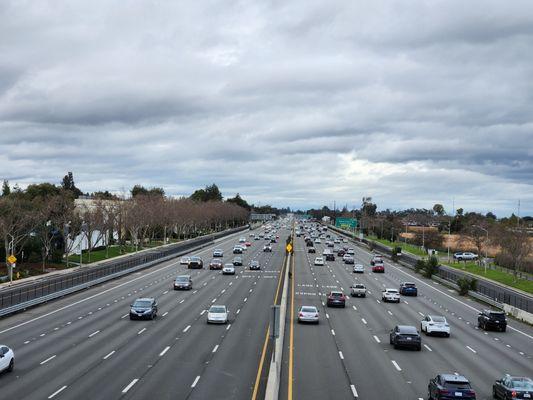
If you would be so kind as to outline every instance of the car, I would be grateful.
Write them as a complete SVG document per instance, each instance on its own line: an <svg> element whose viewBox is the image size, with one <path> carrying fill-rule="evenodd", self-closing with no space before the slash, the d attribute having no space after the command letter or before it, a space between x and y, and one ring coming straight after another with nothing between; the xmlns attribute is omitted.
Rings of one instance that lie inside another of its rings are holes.
<svg viewBox="0 0 533 400"><path fill-rule="evenodd" d="M214 259L210 262L209 267L209 269L212 270L221 270L223 266L223 264L221 260Z"/></svg>
<svg viewBox="0 0 533 400"><path fill-rule="evenodd" d="M399 291L401 295L410 296L417 296L417 288L415 283L409 282L404 282L400 284L400 286Z"/></svg>
<svg viewBox="0 0 533 400"><path fill-rule="evenodd" d="M234 265L230 263L225 263L222 269L222 274L225 275L234 275L235 273L235 269Z"/></svg>
<svg viewBox="0 0 533 400"><path fill-rule="evenodd" d="M327 306L330 307L338 306L344 308L345 306L346 301L346 297L342 292L338 291L332 291L327 294Z"/></svg>
<svg viewBox="0 0 533 400"><path fill-rule="evenodd" d="M398 290L390 288L386 288L386 289L382 291L382 301L387 302L395 302L400 303L400 294Z"/></svg>
<svg viewBox="0 0 533 400"><path fill-rule="evenodd" d="M384 273L385 271L384 265L382 263L380 264L376 264L372 266L372 272L377 273Z"/></svg>
<svg viewBox="0 0 533 400"><path fill-rule="evenodd" d="M241 244L239 245L240 247L243 252L248 250L247 246L245 244Z"/></svg>
<svg viewBox="0 0 533 400"><path fill-rule="evenodd" d="M263 246L263 252L272 252L272 246L270 245L267 245Z"/></svg>
<svg viewBox="0 0 533 400"><path fill-rule="evenodd" d="M256 241L260 240L260 237L259 236L255 236L254 239Z"/></svg>
<svg viewBox="0 0 533 400"><path fill-rule="evenodd" d="M5 345L0 345L0 372L6 371L9 372L13 371L15 362L15 358L14 353L12 349Z"/></svg>
<svg viewBox="0 0 533 400"><path fill-rule="evenodd" d="M316 238L314 241L315 244L320 244L321 242L320 238Z"/></svg>
<svg viewBox="0 0 533 400"><path fill-rule="evenodd" d="M227 324L229 316L229 311L225 305L212 305L209 309L207 313L207 324L214 323L223 324Z"/></svg>
<svg viewBox="0 0 533 400"><path fill-rule="evenodd" d="M307 242L306 240L306 246L309 247L314 247L314 244L312 240L308 240Z"/></svg>
<svg viewBox="0 0 533 400"><path fill-rule="evenodd" d="M346 251L343 249L338 249L337 251L337 255L340 257L344 257L342 256L346 255Z"/></svg>
<svg viewBox="0 0 533 400"><path fill-rule="evenodd" d="M243 261L241 257L235 257L233 260L233 265L236 266L241 266L243 265Z"/></svg>
<svg viewBox="0 0 533 400"><path fill-rule="evenodd" d="M354 258L350 255L347 254L343 256L343 260L345 264L354 264L355 262Z"/></svg>
<svg viewBox="0 0 533 400"><path fill-rule="evenodd" d="M493 398L505 400L512 399L529 399L533 398L533 380L528 377L524 377L512 376L508 374L494 382L493 386Z"/></svg>
<svg viewBox="0 0 533 400"><path fill-rule="evenodd" d="M314 306L301 306L298 312L298 322L300 323L307 322L319 324L319 313L318 309Z"/></svg>
<svg viewBox="0 0 533 400"><path fill-rule="evenodd" d="M474 253L470 252L457 252L453 254L453 258L458 261L469 261L476 260L478 259L478 255Z"/></svg>
<svg viewBox="0 0 533 400"><path fill-rule="evenodd" d="M350 293L352 297L366 297L366 294L367 290L364 284L355 284L351 286L350 287L351 291Z"/></svg>
<svg viewBox="0 0 533 400"><path fill-rule="evenodd" d="M377 264L383 264L383 259L381 255L374 255L370 263L371 263L372 267L373 266Z"/></svg>
<svg viewBox="0 0 533 400"><path fill-rule="evenodd" d="M325 256L325 260L328 261L335 261L335 257L333 253L329 253L329 252L325 254L322 254Z"/></svg>
<svg viewBox="0 0 533 400"><path fill-rule="evenodd" d="M223 253L224 254L222 249L215 249L213 252L213 257L223 257Z"/></svg>
<svg viewBox="0 0 533 400"><path fill-rule="evenodd" d="M244 237L240 237L239 239L239 243L243 243L243 245L246 241L246 238Z"/></svg>
<svg viewBox="0 0 533 400"><path fill-rule="evenodd" d="M505 332L507 323L505 312L501 311L488 310L484 310L478 314L478 327L485 330L493 329Z"/></svg>
<svg viewBox="0 0 533 400"><path fill-rule="evenodd" d="M185 256L180 259L180 265L188 265L189 261L190 261L190 257L189 256Z"/></svg>
<svg viewBox="0 0 533 400"><path fill-rule="evenodd" d="M355 250L352 248L348 248L347 253L347 254L351 255L355 255Z"/></svg>
<svg viewBox="0 0 533 400"><path fill-rule="evenodd" d="M353 268L353 272L356 273L364 273L364 266L361 264L355 264Z"/></svg>
<svg viewBox="0 0 533 400"><path fill-rule="evenodd" d="M138 298L131 304L129 316L130 316L130 320L139 319L153 319L157 317L158 305L155 298Z"/></svg>
<svg viewBox="0 0 533 400"><path fill-rule="evenodd" d="M243 252L243 250L241 246L239 245L235 245L237 246L234 246L233 250L233 254L242 254Z"/></svg>
<svg viewBox="0 0 533 400"><path fill-rule="evenodd" d="M246 240L245 245L247 247L249 247L253 244L251 242L247 241Z"/></svg>
<svg viewBox="0 0 533 400"><path fill-rule="evenodd" d="M334 238L334 243L336 244L340 244L341 243L340 239L336 238L335 240Z"/></svg>
<svg viewBox="0 0 533 400"><path fill-rule="evenodd" d="M417 351L421 351L421 337L418 331L414 326L404 325L397 325L390 331L390 343L395 349L399 347L414 347Z"/></svg>
<svg viewBox="0 0 533 400"><path fill-rule="evenodd" d="M180 275L175 278L173 285L173 289L176 290L184 289L187 290L191 290L192 288L193 283L191 278L190 275Z"/></svg>
<svg viewBox="0 0 533 400"><path fill-rule="evenodd" d="M276 243L277 241L276 237L272 236L270 239L270 243Z"/></svg>
<svg viewBox="0 0 533 400"><path fill-rule="evenodd" d="M261 269L260 264L257 260L252 260L250 263L250 270L259 270Z"/></svg>
<svg viewBox="0 0 533 400"><path fill-rule="evenodd" d="M428 386L428 399L431 400L458 399L475 400L476 396L475 392L472 388L467 378L459 374L450 373L448 374L439 374L430 380Z"/></svg>
<svg viewBox="0 0 533 400"><path fill-rule="evenodd" d="M316 249L313 247L309 247L308 249L308 253L316 253Z"/></svg>
<svg viewBox="0 0 533 400"><path fill-rule="evenodd" d="M329 247L334 247L334 243L331 241L326 241L326 246Z"/></svg>
<svg viewBox="0 0 533 400"><path fill-rule="evenodd" d="M200 257L196 256L193 256L192 258L191 256L188 265L188 269L202 269L203 267L203 261Z"/></svg>
<svg viewBox="0 0 533 400"><path fill-rule="evenodd" d="M324 266L324 259L321 257L316 257L314 261L314 265L317 266Z"/></svg>
<svg viewBox="0 0 533 400"><path fill-rule="evenodd" d="M445 317L443 316L431 315L427 315L421 322L420 328L421 332L425 332L426 335L430 335L434 333L444 334L446 337L450 337L450 327Z"/></svg>

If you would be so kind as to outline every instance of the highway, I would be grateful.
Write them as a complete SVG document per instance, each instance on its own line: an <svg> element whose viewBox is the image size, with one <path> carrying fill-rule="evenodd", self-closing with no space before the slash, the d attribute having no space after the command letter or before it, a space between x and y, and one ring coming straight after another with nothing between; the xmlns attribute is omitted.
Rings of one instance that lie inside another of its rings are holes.
<svg viewBox="0 0 533 400"><path fill-rule="evenodd" d="M492 398L492 383L506 373L528 376L533 375L533 328L509 319L507 332L485 332L477 328L477 310L489 307L459 295L454 291L420 276L407 268L385 261L385 274L370 273L371 253L351 243L347 244L356 250L356 261L365 265L365 274L353 274L351 265L344 265L341 256L323 266L313 266L315 254L308 254L302 237L295 240L293 281L290 287L288 316L287 320L282 373L281 399L378 399L426 399L428 381L439 373L448 372L465 375L471 382L479 400ZM389 343L389 332L397 324L415 325L420 330L420 320L427 314L445 315L451 327L451 337L429 337L422 334L422 351L395 349ZM369 291L366 298L348 298L345 309L324 307L327 292L334 289L349 294L349 287L356 282L364 283ZM400 304L382 303L381 292L384 288L397 288L404 281L416 282L419 292L418 297L402 297ZM297 324L297 309L303 305L314 305L320 309L320 325ZM325 245L323 239L321 244L315 244L317 257L321 255Z"/></svg>
<svg viewBox="0 0 533 400"><path fill-rule="evenodd" d="M224 239L193 254L202 256L205 264L203 270L189 270L175 259L87 290L0 320L0 343L10 346L15 352L15 371L0 375L1 397L5 399L149 399L251 399L255 384L269 320L269 311L276 291L285 253L284 240L290 231L279 230L279 242L273 245L273 253L262 252L266 240L253 241L247 231ZM231 262L234 256L231 249L244 234L253 245L243 255L244 267L236 267L236 276L226 275L207 269L214 248L224 249L224 262ZM129 321L129 305L138 297L156 297L159 304L158 316L155 320ZM225 304L231 311L228 325L207 325L205 312L213 304ZM193 291L174 291L171 287L176 274L192 274ZM246 269L252 258L259 260L262 268L259 272Z"/></svg>

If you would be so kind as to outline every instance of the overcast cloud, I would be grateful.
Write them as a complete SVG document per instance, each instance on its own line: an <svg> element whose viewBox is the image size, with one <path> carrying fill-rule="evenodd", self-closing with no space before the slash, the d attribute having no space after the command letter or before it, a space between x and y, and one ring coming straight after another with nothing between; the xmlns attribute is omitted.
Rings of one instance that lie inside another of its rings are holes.
<svg viewBox="0 0 533 400"><path fill-rule="evenodd" d="M457 207L509 216L521 199L521 215L533 214L533 1L521 1L235 1L12 1L2 0L0 10L0 177L21 186L44 181L57 183L67 171L73 171L77 185L85 192L104 190L123 192L137 183L147 186L163 186L169 195L187 195L206 184L217 183L226 197L241 193L250 203L305 208L336 204L359 205L362 196L372 196L379 208L431 207L438 201L450 212L453 198Z"/></svg>

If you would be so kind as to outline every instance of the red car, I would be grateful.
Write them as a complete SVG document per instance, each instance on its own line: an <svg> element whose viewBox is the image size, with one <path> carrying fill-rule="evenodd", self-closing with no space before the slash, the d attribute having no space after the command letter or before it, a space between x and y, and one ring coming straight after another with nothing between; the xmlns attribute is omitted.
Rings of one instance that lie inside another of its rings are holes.
<svg viewBox="0 0 533 400"><path fill-rule="evenodd" d="M339 306L344 308L345 307L346 297L342 292L338 291L331 291L327 296L327 306L330 307Z"/></svg>
<svg viewBox="0 0 533 400"><path fill-rule="evenodd" d="M219 260L212 260L209 265L209 269L212 270L222 270L223 266L223 263Z"/></svg>
<svg viewBox="0 0 533 400"><path fill-rule="evenodd" d="M247 241L246 243L245 241L245 245L248 247L252 246L251 245L251 242Z"/></svg>
<svg viewBox="0 0 533 400"><path fill-rule="evenodd" d="M383 273L385 272L384 265L382 263L378 263L373 266L372 267L372 272L379 273Z"/></svg>

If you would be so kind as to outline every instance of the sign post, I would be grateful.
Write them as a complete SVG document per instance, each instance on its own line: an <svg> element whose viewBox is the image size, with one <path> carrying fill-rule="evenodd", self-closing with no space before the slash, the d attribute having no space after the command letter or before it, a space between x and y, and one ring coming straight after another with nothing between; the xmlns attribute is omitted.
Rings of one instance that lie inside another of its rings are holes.
<svg viewBox="0 0 533 400"><path fill-rule="evenodd" d="M12 253L8 258L7 256L8 269L10 284L11 285L12 284L13 276L13 270L16 266L16 263L17 259Z"/></svg>

